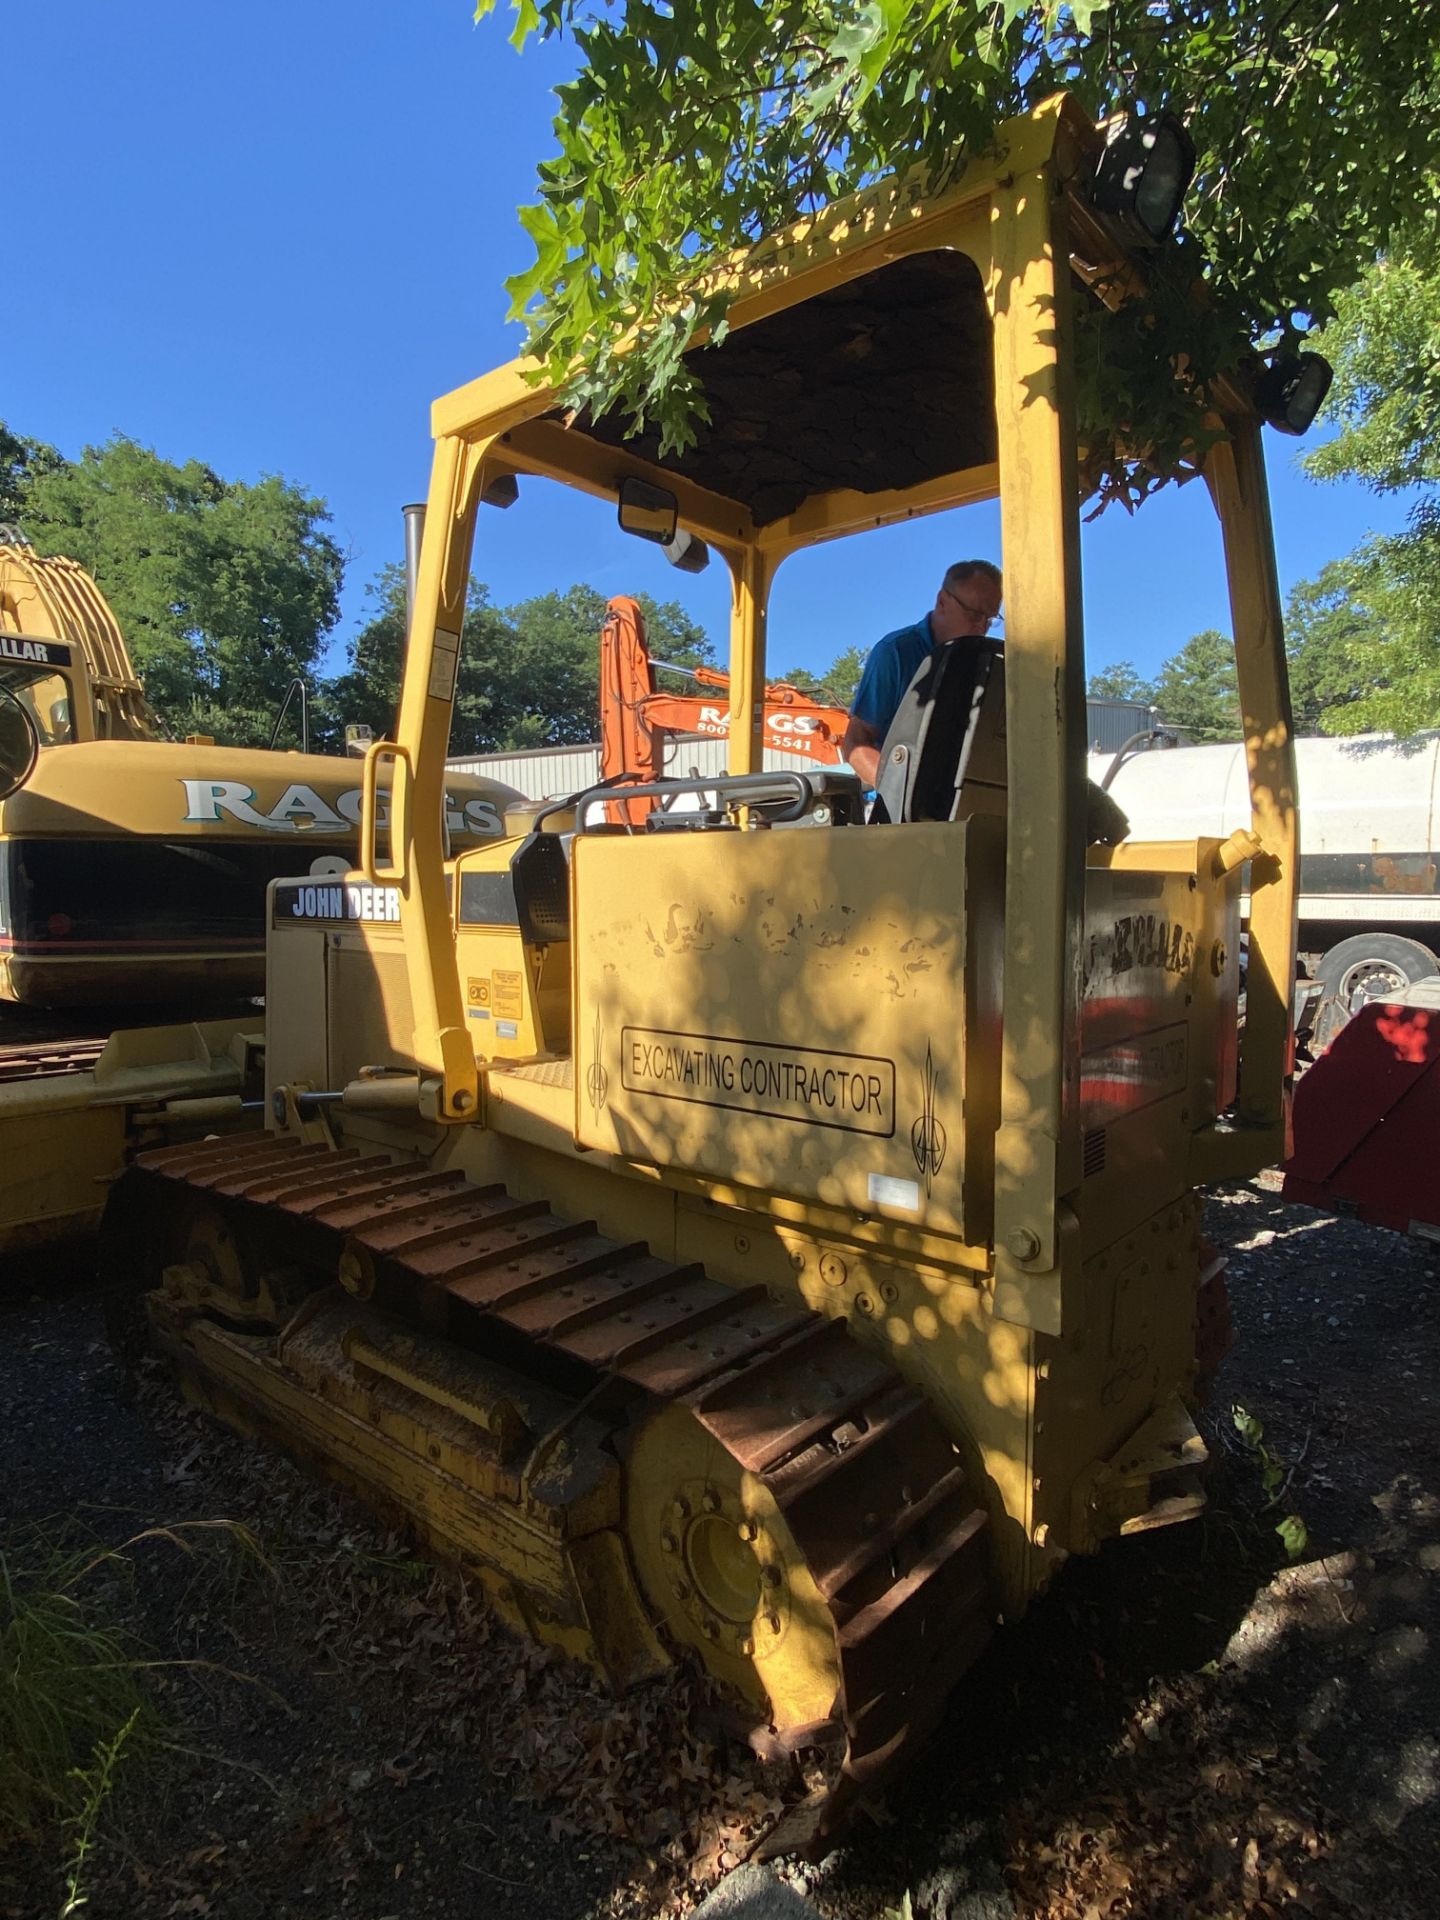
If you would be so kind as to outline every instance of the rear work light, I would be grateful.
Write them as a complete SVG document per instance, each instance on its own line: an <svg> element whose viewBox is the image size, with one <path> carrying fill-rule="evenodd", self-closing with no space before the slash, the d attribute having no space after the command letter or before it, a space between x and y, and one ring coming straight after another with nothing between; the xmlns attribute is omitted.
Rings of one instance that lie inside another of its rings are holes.
<svg viewBox="0 0 1440 1920"><path fill-rule="evenodd" d="M1305 352L1298 355L1279 355L1259 376L1254 391L1255 406L1264 420L1279 431L1298 437L1308 430L1325 399L1333 378L1333 368L1320 354Z"/></svg>
<svg viewBox="0 0 1440 1920"><path fill-rule="evenodd" d="M1096 172L1091 198L1094 209L1117 220L1134 240L1144 245L1157 245L1171 234L1195 168L1195 148L1181 120L1171 111L1155 115L1129 116L1114 122Z"/></svg>

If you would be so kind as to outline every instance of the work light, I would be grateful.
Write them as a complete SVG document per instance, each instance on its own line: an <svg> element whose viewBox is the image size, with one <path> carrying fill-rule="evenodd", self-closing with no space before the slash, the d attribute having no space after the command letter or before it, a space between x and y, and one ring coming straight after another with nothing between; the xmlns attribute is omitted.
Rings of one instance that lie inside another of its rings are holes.
<svg viewBox="0 0 1440 1920"><path fill-rule="evenodd" d="M672 540L662 545L662 551L668 562L682 572L695 574L704 571L708 566L710 557L708 547L702 539L685 529L679 528Z"/></svg>
<svg viewBox="0 0 1440 1920"><path fill-rule="evenodd" d="M1097 210L1118 220L1133 239L1145 245L1157 245L1170 235L1195 167L1195 147L1177 115L1168 111L1156 115L1128 116L1113 123L1093 182L1092 203Z"/></svg>
<svg viewBox="0 0 1440 1920"><path fill-rule="evenodd" d="M515 474L501 471L493 476L480 495L481 503L504 511L515 504L519 497L518 481Z"/></svg>
<svg viewBox="0 0 1440 1920"><path fill-rule="evenodd" d="M1333 379L1333 370L1329 362L1317 353L1305 352L1298 355L1283 354L1276 357L1257 379L1254 391L1255 406L1264 420L1281 432L1298 436L1308 430L1325 398Z"/></svg>

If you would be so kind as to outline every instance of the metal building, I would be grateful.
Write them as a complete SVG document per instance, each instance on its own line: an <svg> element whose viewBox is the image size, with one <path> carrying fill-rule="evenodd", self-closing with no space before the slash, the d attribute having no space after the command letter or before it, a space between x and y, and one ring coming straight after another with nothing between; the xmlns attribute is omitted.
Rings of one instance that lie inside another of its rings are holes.
<svg viewBox="0 0 1440 1920"><path fill-rule="evenodd" d="M1088 697L1087 702L1087 746L1091 753L1114 755L1134 734L1157 724L1158 711L1147 703L1110 698Z"/></svg>
<svg viewBox="0 0 1440 1920"><path fill-rule="evenodd" d="M480 774L513 787L530 799L541 799L574 793L599 782L600 748L597 744L561 746L450 759L447 764L452 770ZM716 776L727 769L728 740L701 735L676 735L667 741L665 776ZM764 759L766 770L788 768L814 770L814 758L766 749Z"/></svg>
<svg viewBox="0 0 1440 1920"><path fill-rule="evenodd" d="M545 799L577 792L599 781L599 743L451 758L447 764L455 771L479 774L515 788L529 799ZM1113 754L1131 735L1153 724L1151 707L1139 702L1094 698L1087 700L1087 746L1092 753ZM674 735L666 745L667 776L716 776L727 769L728 740L701 735ZM765 748L764 763L767 770L812 770L816 762L805 756Z"/></svg>

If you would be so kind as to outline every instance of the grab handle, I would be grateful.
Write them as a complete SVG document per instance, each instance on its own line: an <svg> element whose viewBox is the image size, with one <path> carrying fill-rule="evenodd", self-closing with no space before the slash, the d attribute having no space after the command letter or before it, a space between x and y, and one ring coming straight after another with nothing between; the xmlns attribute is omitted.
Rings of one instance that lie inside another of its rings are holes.
<svg viewBox="0 0 1440 1920"><path fill-rule="evenodd" d="M384 740L371 743L362 767L359 866L367 882L374 884L402 884L405 879L404 851L408 843L408 818L413 771L408 749ZM383 760L392 762L395 770L390 791L389 843L389 863L382 868L378 857L380 769Z"/></svg>

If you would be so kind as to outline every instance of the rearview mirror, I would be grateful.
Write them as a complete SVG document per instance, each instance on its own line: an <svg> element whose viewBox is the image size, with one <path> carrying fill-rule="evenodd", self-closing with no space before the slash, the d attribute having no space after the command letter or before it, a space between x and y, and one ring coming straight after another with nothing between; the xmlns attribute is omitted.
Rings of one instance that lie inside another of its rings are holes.
<svg viewBox="0 0 1440 1920"><path fill-rule="evenodd" d="M629 477L621 481L618 493L618 522L624 531L664 546L674 542L678 520L678 502L674 494L638 478Z"/></svg>
<svg viewBox="0 0 1440 1920"><path fill-rule="evenodd" d="M28 780L37 759L40 744L38 730L30 713L9 688L0 688L0 800L10 797Z"/></svg>

